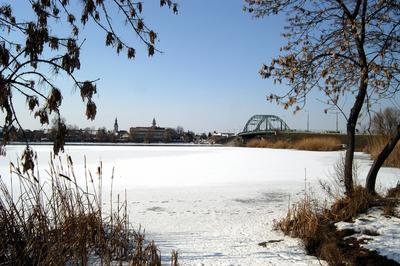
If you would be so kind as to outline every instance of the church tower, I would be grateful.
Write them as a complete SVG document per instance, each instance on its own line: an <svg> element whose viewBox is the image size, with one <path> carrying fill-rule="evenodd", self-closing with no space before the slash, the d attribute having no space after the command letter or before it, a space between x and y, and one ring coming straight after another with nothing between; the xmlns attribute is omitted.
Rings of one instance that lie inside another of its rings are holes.
<svg viewBox="0 0 400 266"><path fill-rule="evenodd" d="M156 122L155 118L153 118L152 123L152 127L155 128L156 128Z"/></svg>
<svg viewBox="0 0 400 266"><path fill-rule="evenodd" d="M115 118L114 129L114 133L118 133L118 125L117 118Z"/></svg>

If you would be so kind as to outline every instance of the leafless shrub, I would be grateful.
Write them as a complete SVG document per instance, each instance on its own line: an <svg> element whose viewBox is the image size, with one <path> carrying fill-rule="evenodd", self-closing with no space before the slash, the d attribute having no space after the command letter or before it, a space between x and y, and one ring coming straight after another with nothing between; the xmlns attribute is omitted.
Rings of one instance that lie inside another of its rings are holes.
<svg viewBox="0 0 400 266"><path fill-rule="evenodd" d="M388 107L383 110L378 112L373 115L371 122L371 128L374 134L389 136L397 132L397 127L400 123L400 109L397 109L392 107Z"/></svg>
<svg viewBox="0 0 400 266"><path fill-rule="evenodd" d="M333 172L328 180L318 180L322 188L331 199L335 200L339 198L342 198L345 194L344 179L345 175L344 171L345 167L345 157L342 153L338 160L334 166ZM352 171L353 179L353 185L354 187L358 186L358 172L359 166L356 161L353 161L353 167Z"/></svg>

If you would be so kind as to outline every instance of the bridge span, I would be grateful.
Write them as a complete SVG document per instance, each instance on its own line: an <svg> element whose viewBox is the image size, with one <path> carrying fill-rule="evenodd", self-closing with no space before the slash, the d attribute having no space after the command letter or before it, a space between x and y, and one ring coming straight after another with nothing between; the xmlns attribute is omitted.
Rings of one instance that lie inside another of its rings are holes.
<svg viewBox="0 0 400 266"><path fill-rule="evenodd" d="M258 114L252 116L247 122L242 132L237 135L245 138L250 137L265 135L275 134L277 132L282 132L291 131L289 127L286 122L279 117L274 115L266 115Z"/></svg>

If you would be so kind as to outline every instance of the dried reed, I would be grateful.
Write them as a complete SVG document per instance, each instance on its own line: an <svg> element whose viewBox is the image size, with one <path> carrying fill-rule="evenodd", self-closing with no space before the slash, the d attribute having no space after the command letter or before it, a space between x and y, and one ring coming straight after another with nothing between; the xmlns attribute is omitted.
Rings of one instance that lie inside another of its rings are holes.
<svg viewBox="0 0 400 266"><path fill-rule="evenodd" d="M322 188L326 191L333 201L332 206L325 201L323 202L317 200L311 193L307 192L304 197L304 199L289 207L286 217L275 223L275 228L283 231L284 233L293 237L300 238L307 252L312 255L315 255L327 261L329 265L347 265L343 262L351 262L353 258L349 258L348 255L344 255L342 241L337 235L334 223L341 221L348 221L362 213L367 211L375 197L371 195L355 181L355 190L351 197L345 196L343 192L344 182L343 183L344 171L344 157L341 157L335 166L335 173L331 182L321 182ZM357 181L357 165L353 165L353 175Z"/></svg>
<svg viewBox="0 0 400 266"><path fill-rule="evenodd" d="M252 139L245 145L248 147L266 148L283 149L296 149L300 150L323 151L334 151L342 149L342 146L339 139L331 137L311 137L293 141L291 140L278 140L272 141L274 140L260 139Z"/></svg>
<svg viewBox="0 0 400 266"><path fill-rule="evenodd" d="M24 173L19 165L11 164L10 169L12 182L8 186L0 176L0 240L0 265L54 265L75 264L86 265L94 260L106 264L125 261L132 265L161 265L161 254L154 242L146 242L144 234L140 229L136 232L130 226L127 208L126 191L124 200L120 200L120 195L117 195L117 207L108 212L102 209L102 168L101 163L97 170L98 189L91 173L87 171L85 158L85 185L82 189L74 172L72 158L68 156L65 164L60 158L57 164L53 158L50 162L49 175L49 180L40 180L39 171L35 174L31 171ZM173 257L178 257L174 251ZM177 260L172 264L177 266ZM110 201L112 205L112 191Z"/></svg>

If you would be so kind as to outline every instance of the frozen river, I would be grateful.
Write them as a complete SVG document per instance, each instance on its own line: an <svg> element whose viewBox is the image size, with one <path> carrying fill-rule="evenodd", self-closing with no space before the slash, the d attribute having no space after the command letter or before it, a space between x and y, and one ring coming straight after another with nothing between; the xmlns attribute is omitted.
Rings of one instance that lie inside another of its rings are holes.
<svg viewBox="0 0 400 266"><path fill-rule="evenodd" d="M318 152L245 148L184 146L66 146L66 153L72 156L76 175L83 178L84 174L83 160L86 155L87 167L94 172L100 160L103 164L104 194L109 186L112 170L114 166L114 194L127 192L131 222L135 226L142 225L146 230L146 238L156 240L167 262L171 249L179 251L181 265L319 265L319 261L313 257L306 256L297 240L285 237L279 232L273 230L273 221L284 216L287 210L290 196L292 202L303 195L306 177L307 186L313 187L319 193L318 179L324 180L333 174L333 166L338 160L342 152ZM25 146L11 145L7 147L7 157L0 157L0 174L7 180L10 160L15 161ZM400 169L383 168L378 179L378 188L395 185L400 177ZM47 177L44 171L48 166L51 146L32 146L38 155L42 178ZM367 154L357 153L356 157L361 181L365 176L371 163ZM260 242L281 239L285 241L267 245L267 248L259 246Z"/></svg>

